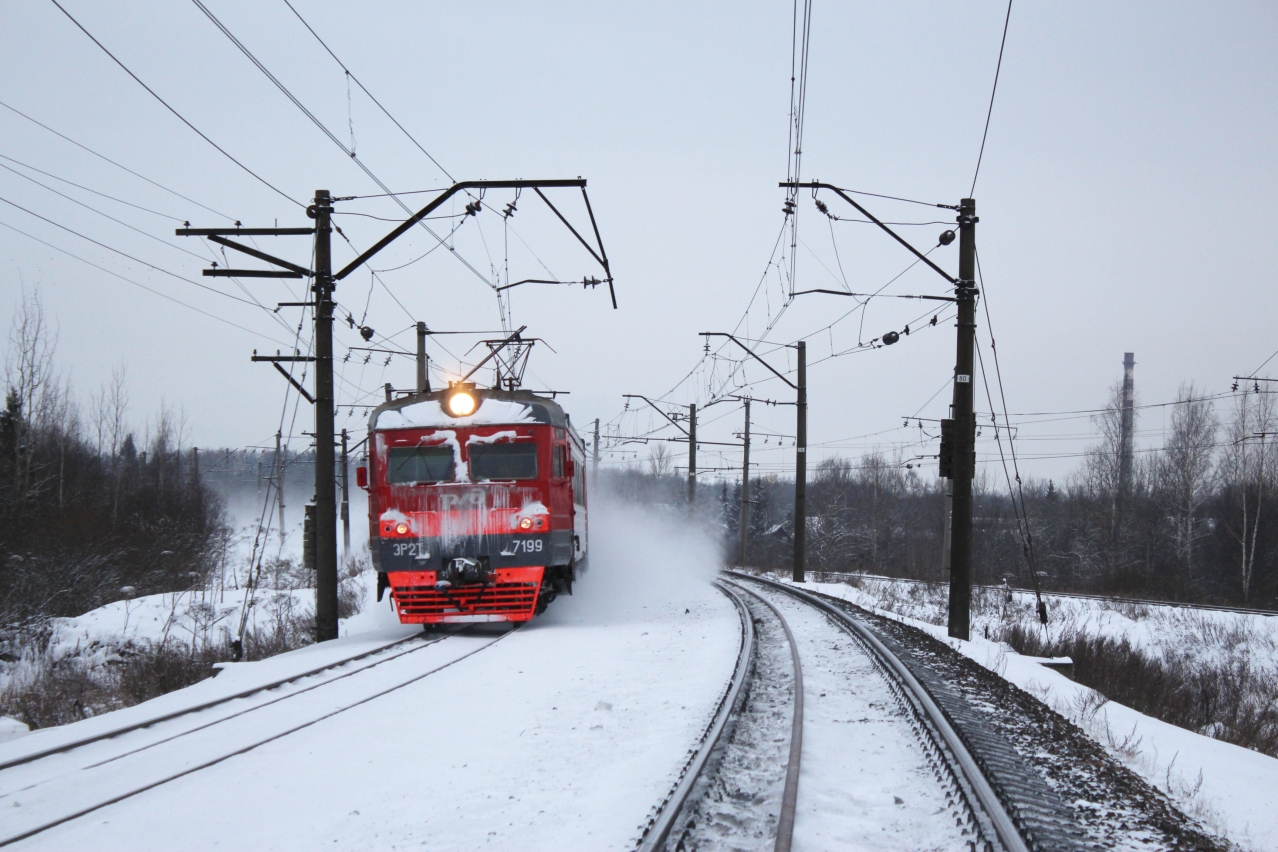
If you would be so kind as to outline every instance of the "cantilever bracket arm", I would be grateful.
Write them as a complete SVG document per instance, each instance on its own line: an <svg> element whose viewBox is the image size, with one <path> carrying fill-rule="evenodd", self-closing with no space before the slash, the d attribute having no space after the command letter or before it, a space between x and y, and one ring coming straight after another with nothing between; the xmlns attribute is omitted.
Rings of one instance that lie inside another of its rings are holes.
<svg viewBox="0 0 1278 852"><path fill-rule="evenodd" d="M952 276L943 270L907 241L845 193L841 188L833 185L814 181L801 183L791 182L782 182L778 185L782 188L799 189L797 188L829 189L835 193L887 233L919 259L943 277L952 285L957 287L962 286L960 280Z"/></svg>
<svg viewBox="0 0 1278 852"><path fill-rule="evenodd" d="M755 353L750 348L730 334L726 333L702 332L701 336L718 336L727 338L742 348L753 358L764 366L776 376L793 389L798 390L798 385L791 381L775 369Z"/></svg>
<svg viewBox="0 0 1278 852"><path fill-rule="evenodd" d="M586 182L583 178L571 179L487 181L483 180L458 182L444 191L333 276L335 281L342 280L361 266L392 242L404 234L455 194L470 189L534 188L539 187L555 188L562 187L586 187Z"/></svg>
<svg viewBox="0 0 1278 852"><path fill-rule="evenodd" d="M209 235L205 238L211 241L283 268L292 272L308 277L313 277L314 273L306 268L278 258L268 254L217 235Z"/></svg>
<svg viewBox="0 0 1278 852"><path fill-rule="evenodd" d="M638 398L642 400L664 417L668 421L678 429L686 436L689 436L689 432L677 422L674 420L650 400L644 396L632 394L623 394L623 398Z"/></svg>
<svg viewBox="0 0 1278 852"><path fill-rule="evenodd" d="M617 307L613 282L607 257L602 244L591 206L583 184L582 188L583 196L591 221L598 247L598 252L583 238L573 226L542 192L540 188L534 187L536 193L604 269L610 290L610 295L614 309Z"/></svg>

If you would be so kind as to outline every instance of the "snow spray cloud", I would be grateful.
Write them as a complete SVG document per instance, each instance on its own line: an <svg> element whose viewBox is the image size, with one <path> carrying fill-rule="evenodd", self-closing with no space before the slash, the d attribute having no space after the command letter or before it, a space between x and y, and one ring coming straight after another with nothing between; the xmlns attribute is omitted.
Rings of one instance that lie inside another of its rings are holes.
<svg viewBox="0 0 1278 852"><path fill-rule="evenodd" d="M722 566L721 550L708 527L672 513L610 498L600 490L591 496L588 567L575 586L573 597L560 597L546 613L575 620L583 615L593 622L597 616L605 620L639 612L656 606L675 605L688 598L703 598L704 590Z"/></svg>

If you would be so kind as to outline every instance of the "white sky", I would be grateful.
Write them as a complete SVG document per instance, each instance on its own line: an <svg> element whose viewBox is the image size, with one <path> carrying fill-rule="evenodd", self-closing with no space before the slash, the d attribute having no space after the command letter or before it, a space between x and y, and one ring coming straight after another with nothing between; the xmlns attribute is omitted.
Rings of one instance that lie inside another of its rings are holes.
<svg viewBox="0 0 1278 852"><path fill-rule="evenodd" d="M564 390L578 426L620 414L622 393L665 394L699 363L702 331L731 331L742 317L765 270L783 220L792 12L790 4L493 5L301 3L294 5L361 81L455 178L584 177L617 281L618 312L603 291L527 286L514 291L514 320L556 349L535 351L527 386ZM977 197L978 242L1011 412L1069 411L1100 406L1127 350L1136 352L1139 402L1169 402L1183 380L1218 393L1273 354L1274 279L1265 209L1275 194L1276 9L1261 3L1078 3L1015 5ZM1002 3L815 3L802 178L927 201L956 203L971 187L1006 8ZM161 274L0 202L0 222L242 327L243 331L167 301L6 228L0 228L0 311L11 314L22 284L39 286L60 330L59 361L84 396L125 363L138 426L164 401L184 408L198 446L264 444L279 426L284 380L248 355L291 345L291 333L266 312ZM302 209L259 184L166 111L50 3L21 0L0 11L0 100L157 182L249 226L307 225ZM291 198L378 193L379 189L258 71L192 3L122 6L65 0L67 10L196 127ZM812 459L917 440L903 416L943 417L953 365L952 323L892 346L817 363L809 369ZM396 191L444 187L450 181L354 87L349 99L341 70L282 3L207 2L209 9L341 140ZM340 315L349 313L410 349L415 318L438 330L499 328L493 292L445 250L383 277L404 309L360 271L339 285ZM172 236L174 222L0 161L143 231L141 235L1 169L0 197L146 262L244 298L232 281L199 277L207 244ZM200 227L230 221L134 178L0 107L0 155ZM854 222L828 224L801 195L796 287L875 291L911 261L887 236ZM599 268L540 204L525 194L511 223L510 279L599 275ZM485 214L460 228L455 248L486 277L504 268L501 210L511 193L491 193ZM768 336L777 344L814 333L853 307L851 298L801 296ZM347 366L338 401L376 400L381 382L412 383L411 359L361 367L358 353ZM1023 428L1027 456L1076 454L1089 442L1086 417ZM870 302L861 339L876 337L922 315L925 303L883 299ZM811 363L858 343L859 313L808 339ZM784 298L774 268L741 330L759 336ZM669 399L705 403L730 365L707 363ZM948 211L869 198L870 210L894 222L950 219ZM433 243L418 231L390 248L372 264L385 270L416 258ZM945 293L936 275L917 266L884 293ZM394 224L346 215L338 223L360 249ZM298 298L300 287L249 278L243 286L266 304ZM792 408L755 409L761 431L793 435ZM306 238L263 238L261 248L307 264ZM701 437L729 441L741 418L723 404ZM477 338L442 338L431 354L447 369ZM1026 460L1026 473L1060 478L1076 458ZM1142 447L1159 444L1165 408L1141 416ZM551 196L579 226L589 227L579 198L564 190ZM339 207L394 219L400 209L380 198ZM924 250L945 226L901 227ZM754 456L768 469L793 460L773 444ZM775 380L755 386L755 396L789 400L789 391ZM649 427L647 415L615 421L628 435ZM933 254L944 268L955 270L957 243ZM341 411L338 425L358 430L362 416ZM340 328L338 356L359 337ZM305 405L293 431L310 430ZM354 256L338 239L337 263ZM826 195L836 215L854 212Z"/></svg>

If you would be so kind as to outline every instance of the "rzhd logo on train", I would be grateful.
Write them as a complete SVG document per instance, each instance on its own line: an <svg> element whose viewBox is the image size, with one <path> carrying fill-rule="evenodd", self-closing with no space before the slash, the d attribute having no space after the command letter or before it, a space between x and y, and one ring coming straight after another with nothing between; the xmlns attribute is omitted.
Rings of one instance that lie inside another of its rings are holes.
<svg viewBox="0 0 1278 852"><path fill-rule="evenodd" d="M476 489L458 494L448 493L441 495L441 502L443 510L474 508L484 508L486 504L485 491Z"/></svg>

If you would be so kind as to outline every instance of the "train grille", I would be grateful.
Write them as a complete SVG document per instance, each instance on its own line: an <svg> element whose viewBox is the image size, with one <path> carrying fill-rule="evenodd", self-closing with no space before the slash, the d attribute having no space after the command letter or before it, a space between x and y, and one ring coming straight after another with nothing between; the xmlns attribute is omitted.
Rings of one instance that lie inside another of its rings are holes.
<svg viewBox="0 0 1278 852"><path fill-rule="evenodd" d="M531 618L536 602L539 584L519 582L500 582L484 587L461 587L439 592L432 586L408 586L394 589L393 594L401 617L428 616L436 617L502 615L518 618Z"/></svg>

